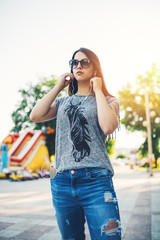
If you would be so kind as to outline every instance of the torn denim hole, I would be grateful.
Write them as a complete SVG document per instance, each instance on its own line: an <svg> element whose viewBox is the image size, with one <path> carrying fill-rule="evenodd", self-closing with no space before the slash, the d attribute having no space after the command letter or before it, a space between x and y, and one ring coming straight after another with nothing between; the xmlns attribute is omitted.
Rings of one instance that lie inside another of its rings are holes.
<svg viewBox="0 0 160 240"><path fill-rule="evenodd" d="M114 199L111 192L105 192L104 195L105 202L112 202L116 203L117 201L117 200L115 197Z"/></svg>
<svg viewBox="0 0 160 240"><path fill-rule="evenodd" d="M101 231L101 235L104 233L108 234L106 235L111 235L120 234L121 232L121 225L119 220L111 219L106 223L108 224L103 225Z"/></svg>

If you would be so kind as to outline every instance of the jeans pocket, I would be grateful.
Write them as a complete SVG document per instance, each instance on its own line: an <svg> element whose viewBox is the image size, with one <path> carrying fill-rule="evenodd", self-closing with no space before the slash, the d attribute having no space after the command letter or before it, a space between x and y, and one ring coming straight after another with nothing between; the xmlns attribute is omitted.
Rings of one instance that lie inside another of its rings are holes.
<svg viewBox="0 0 160 240"><path fill-rule="evenodd" d="M110 171L109 173L108 169L97 169L89 171L88 176L89 174L89 178L94 180L95 179L100 179L104 178L109 177L111 176Z"/></svg>

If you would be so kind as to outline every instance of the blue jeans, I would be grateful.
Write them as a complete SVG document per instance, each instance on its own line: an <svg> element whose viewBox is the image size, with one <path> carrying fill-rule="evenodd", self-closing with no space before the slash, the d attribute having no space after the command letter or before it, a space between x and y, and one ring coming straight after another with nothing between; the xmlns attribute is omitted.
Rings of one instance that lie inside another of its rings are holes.
<svg viewBox="0 0 160 240"><path fill-rule="evenodd" d="M53 203L56 213L57 222L61 233L61 240L85 240L84 225L86 219L89 229L90 235L92 240L121 240L121 229L119 211L118 204L112 180L111 173L107 169L99 168L85 168L83 169L71 170L67 170L57 174L54 179L51 179L51 187Z"/></svg>

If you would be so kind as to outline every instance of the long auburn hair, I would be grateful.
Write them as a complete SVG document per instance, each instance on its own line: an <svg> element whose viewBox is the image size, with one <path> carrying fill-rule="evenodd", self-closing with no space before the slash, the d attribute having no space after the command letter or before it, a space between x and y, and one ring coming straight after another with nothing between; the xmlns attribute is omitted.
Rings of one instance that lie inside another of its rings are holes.
<svg viewBox="0 0 160 240"><path fill-rule="evenodd" d="M72 58L73 60L77 52L79 52L79 51L85 54L91 61L94 67L94 69L96 72L96 76L101 78L102 80L102 90L105 96L112 96L108 91L106 86L104 78L101 67L100 62L96 54L92 51L86 48L81 48L77 50L76 50L73 55ZM78 84L76 79L75 77L69 85L68 90L68 95L71 96L75 94L78 90ZM71 73L73 73L73 68L71 68Z"/></svg>

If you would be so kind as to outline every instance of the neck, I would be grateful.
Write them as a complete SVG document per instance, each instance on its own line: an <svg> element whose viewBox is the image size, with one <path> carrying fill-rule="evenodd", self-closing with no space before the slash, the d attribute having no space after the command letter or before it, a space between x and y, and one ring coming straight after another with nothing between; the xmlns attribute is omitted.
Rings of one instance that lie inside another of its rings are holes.
<svg viewBox="0 0 160 240"><path fill-rule="evenodd" d="M95 95L93 90L88 83L88 85L85 84L85 85L81 83L78 83L78 90L76 94L77 95L89 95L87 94L91 95Z"/></svg>

